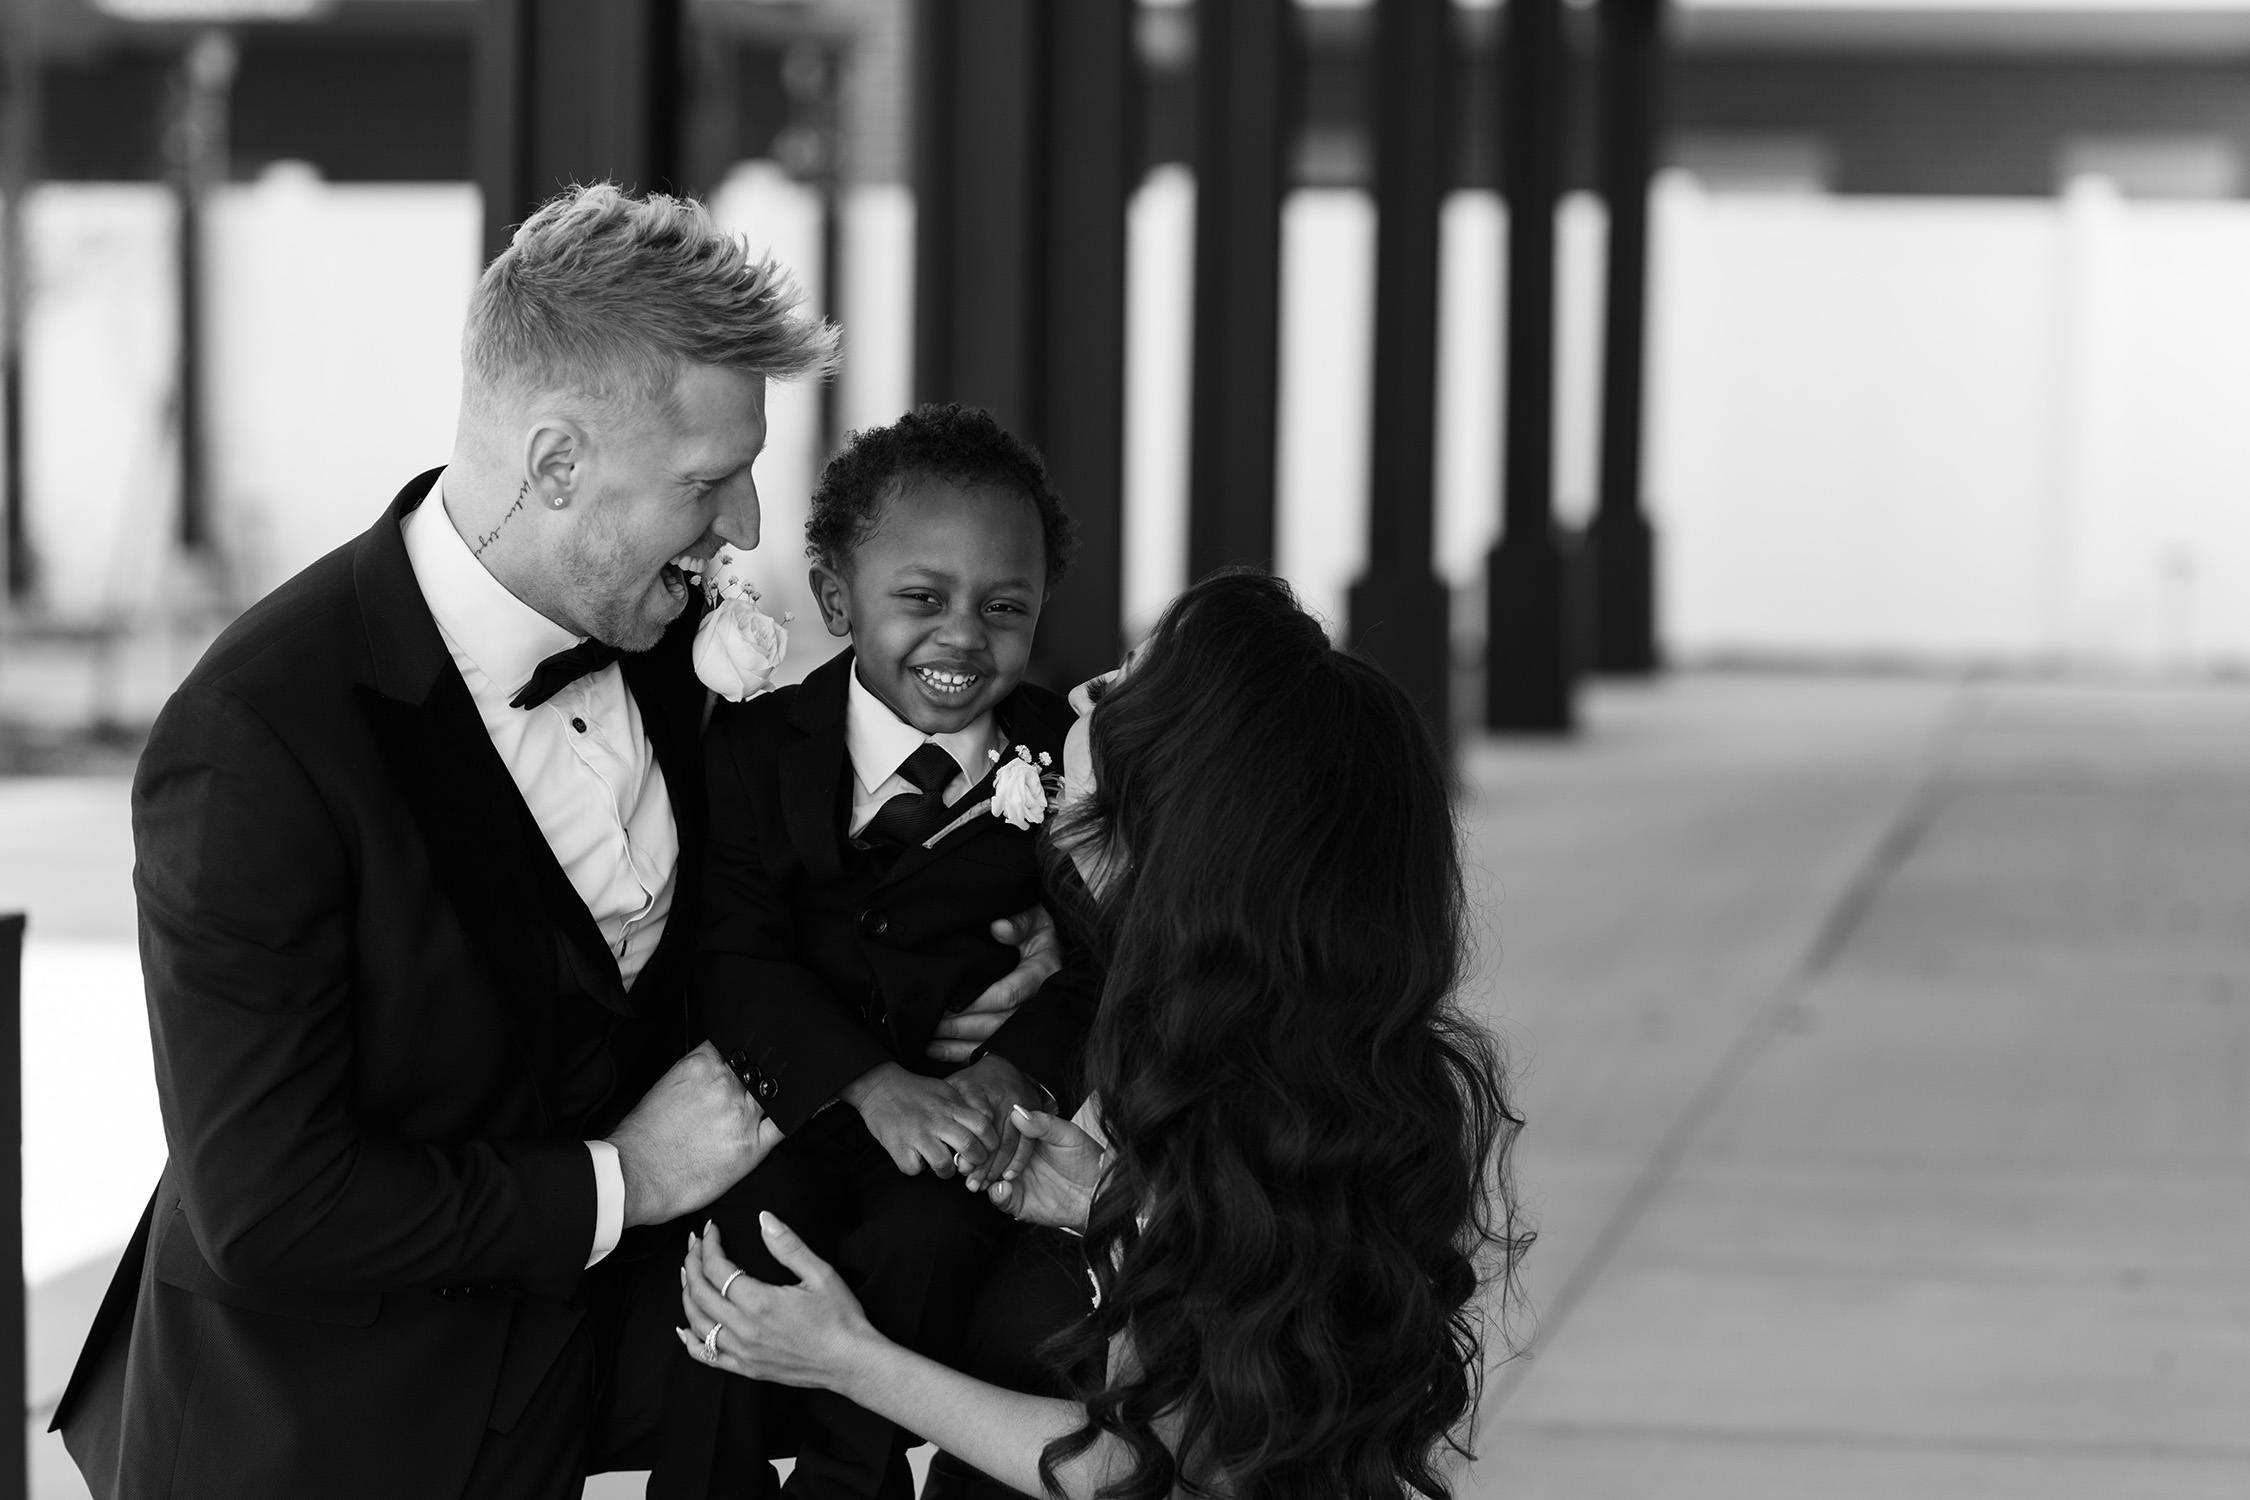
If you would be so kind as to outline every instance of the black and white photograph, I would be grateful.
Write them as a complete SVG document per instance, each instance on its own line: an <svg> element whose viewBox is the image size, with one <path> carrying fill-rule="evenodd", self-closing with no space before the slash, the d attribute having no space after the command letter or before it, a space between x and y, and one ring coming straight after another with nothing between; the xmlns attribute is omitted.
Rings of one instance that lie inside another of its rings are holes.
<svg viewBox="0 0 2250 1500"><path fill-rule="evenodd" d="M0 1500L2239 1500L2250 1493L2250 0L0 0L0 1289Z"/></svg>

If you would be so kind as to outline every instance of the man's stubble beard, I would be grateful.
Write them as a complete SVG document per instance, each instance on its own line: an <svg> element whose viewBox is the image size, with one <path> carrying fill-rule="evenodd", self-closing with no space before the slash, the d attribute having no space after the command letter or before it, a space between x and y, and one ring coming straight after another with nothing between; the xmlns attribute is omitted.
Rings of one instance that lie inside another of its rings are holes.
<svg viewBox="0 0 2250 1500"><path fill-rule="evenodd" d="M626 565L619 557L618 539L612 535L585 538L586 544L571 548L559 561L567 596L579 603L580 623L592 637L623 652L636 653L653 648L687 604L684 594L661 620L651 620L639 610L649 580L640 578L630 597L621 597L622 590L631 583L620 579Z"/></svg>

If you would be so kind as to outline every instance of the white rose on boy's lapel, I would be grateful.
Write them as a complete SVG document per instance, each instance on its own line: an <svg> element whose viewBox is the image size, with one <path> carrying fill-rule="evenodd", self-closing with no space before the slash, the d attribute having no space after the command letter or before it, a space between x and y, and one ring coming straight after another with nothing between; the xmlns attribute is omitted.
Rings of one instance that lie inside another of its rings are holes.
<svg viewBox="0 0 2250 1500"><path fill-rule="evenodd" d="M784 624L756 608L761 596L744 573L738 553L725 546L706 564L701 580L709 608L698 625L691 656L698 679L721 698L739 703L773 690L772 676L786 654L787 634Z"/></svg>
<svg viewBox="0 0 2250 1500"><path fill-rule="evenodd" d="M1042 778L1042 763L1048 759L1044 754L1036 763L1027 747L1018 745L1014 757L1001 762L995 774L991 812L1021 830L1043 822L1048 810L1048 793Z"/></svg>

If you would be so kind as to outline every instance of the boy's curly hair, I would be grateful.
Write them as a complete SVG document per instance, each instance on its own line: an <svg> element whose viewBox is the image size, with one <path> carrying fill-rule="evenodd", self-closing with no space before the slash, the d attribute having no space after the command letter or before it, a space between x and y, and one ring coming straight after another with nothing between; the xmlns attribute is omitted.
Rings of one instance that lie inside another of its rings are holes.
<svg viewBox="0 0 2250 1500"><path fill-rule="evenodd" d="M807 557L839 573L854 551L879 524L882 507L907 477L925 477L965 485L986 485L1017 490L1035 505L1043 531L1048 591L1066 575L1077 548L1076 527L1051 484L1044 461L1036 450L1006 430L984 409L951 404L921 406L888 425L849 434L845 446L825 465L811 498L806 531Z"/></svg>

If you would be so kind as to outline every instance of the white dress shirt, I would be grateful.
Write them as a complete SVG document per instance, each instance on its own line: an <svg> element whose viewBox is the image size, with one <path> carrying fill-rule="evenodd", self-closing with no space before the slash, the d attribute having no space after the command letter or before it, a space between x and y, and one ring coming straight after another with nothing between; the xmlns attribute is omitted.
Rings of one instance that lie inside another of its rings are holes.
<svg viewBox="0 0 2250 1500"><path fill-rule="evenodd" d="M942 792L947 807L955 804L993 769L989 753L999 749L993 715L989 710L962 730L929 736L898 717L896 713L861 682L855 661L850 676L846 724L847 746L854 774L848 835L857 836L890 797L921 790L899 773L905 761L925 743L935 743L948 752L960 770Z"/></svg>
<svg viewBox="0 0 2250 1500"><path fill-rule="evenodd" d="M517 709L510 704L544 658L575 645L579 639L518 599L471 553L443 506L442 481L401 526L410 562L443 639L500 757L563 870L594 919L629 989L661 940L674 894L679 843L663 775L618 664L580 678L534 709ZM588 1141L597 1179L597 1221L589 1267L615 1248L622 1231L624 1187L615 1147Z"/></svg>

